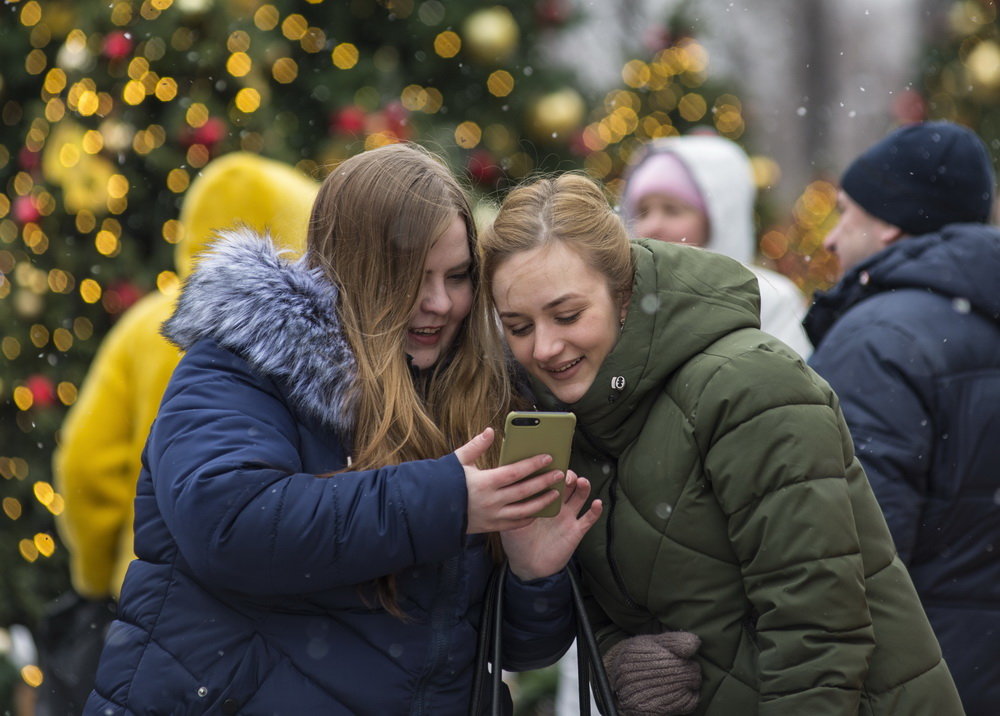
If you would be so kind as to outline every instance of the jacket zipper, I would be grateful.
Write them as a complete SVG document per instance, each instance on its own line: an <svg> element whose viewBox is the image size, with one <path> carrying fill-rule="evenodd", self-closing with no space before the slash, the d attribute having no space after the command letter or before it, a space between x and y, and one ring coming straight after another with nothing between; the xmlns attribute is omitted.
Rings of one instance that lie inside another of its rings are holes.
<svg viewBox="0 0 1000 716"><path fill-rule="evenodd" d="M611 569L613 578L626 603L630 608L642 611L642 607L634 601L627 591L618 563L614 555L614 514L617 501L617 486L618 480L616 472L609 485L609 506L606 531L607 538L606 543L606 556Z"/></svg>
<svg viewBox="0 0 1000 716"><path fill-rule="evenodd" d="M606 523L606 557L611 570L613 579L627 606L632 609L640 611L645 611L630 595L627 590L618 564L614 554L614 517L617 500L617 486L618 482L617 461L601 451L593 448L595 442L581 426L576 429L583 435L590 447L594 451L590 457L591 461L595 463L602 460L615 465L614 474L609 483L608 504Z"/></svg>
<svg viewBox="0 0 1000 716"><path fill-rule="evenodd" d="M431 619L431 648L428 655L427 667L415 688L410 712L411 716L422 716L427 713L425 703L430 681L438 666L443 654L447 653L448 640L445 635L449 620L448 605L449 599L454 599L460 562L467 556L464 550L462 554L446 561L442 568L442 576L438 592L439 600L433 607Z"/></svg>

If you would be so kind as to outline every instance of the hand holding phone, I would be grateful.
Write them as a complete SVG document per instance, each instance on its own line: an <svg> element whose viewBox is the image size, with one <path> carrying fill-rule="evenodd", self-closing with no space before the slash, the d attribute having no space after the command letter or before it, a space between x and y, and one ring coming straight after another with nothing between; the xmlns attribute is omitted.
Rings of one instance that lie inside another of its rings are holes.
<svg viewBox="0 0 1000 716"><path fill-rule="evenodd" d="M576 422L575 414L568 412L539 412L515 411L508 414L505 423L505 431L500 454L500 465L508 465L537 455L546 454L552 456L552 462L526 477L531 478L545 471L558 470L564 473L569 469L572 440ZM535 517L555 517L561 508L565 482L561 482L555 487L561 496L531 516Z"/></svg>
<svg viewBox="0 0 1000 716"><path fill-rule="evenodd" d="M454 452L465 470L468 493L468 533L500 532L511 571L524 581L552 575L563 569L584 535L596 522L602 511L602 501L593 499L585 510L591 487L587 478L577 476L570 470L553 470L555 451L562 465L568 465L575 417L541 418L539 413L515 414L508 416L508 432L502 450L504 465L486 470L477 467L475 463L486 454L495 436L492 428L488 428ZM536 428L553 420L560 425L555 444L544 439L537 443L538 437L551 428L518 437L525 428ZM555 519L537 519L538 512L553 512ZM528 454L525 459L509 462L522 454Z"/></svg>
<svg viewBox="0 0 1000 716"><path fill-rule="evenodd" d="M554 458L544 469L559 468L566 479L557 485L546 488L545 493L550 494L554 486L561 496L534 513L534 517L546 517L551 519L534 519L525 526L501 531L501 537L511 571L524 581L552 575L564 568L586 532L595 524L602 511L602 501L594 500L587 506L591 490L590 481L568 469L575 421L573 413L515 412L508 415L500 463L511 463L521 457L544 453Z"/></svg>
<svg viewBox="0 0 1000 716"><path fill-rule="evenodd" d="M552 457L546 454L535 455L521 461L484 470L476 464L486 453L493 442L495 435L493 428L488 428L454 452L464 470L467 489L467 533L474 534L515 529L529 525L535 521L534 514L558 499L557 487L567 479L564 473L550 468Z"/></svg>

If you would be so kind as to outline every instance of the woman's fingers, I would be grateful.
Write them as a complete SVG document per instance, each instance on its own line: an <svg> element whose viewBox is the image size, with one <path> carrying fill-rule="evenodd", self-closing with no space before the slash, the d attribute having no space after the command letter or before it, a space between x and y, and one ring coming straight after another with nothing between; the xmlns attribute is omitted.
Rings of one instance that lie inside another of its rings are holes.
<svg viewBox="0 0 1000 716"><path fill-rule="evenodd" d="M565 503L571 508L579 511L589 496L591 491L591 484L587 478L577 476L573 488L567 488L564 498Z"/></svg>
<svg viewBox="0 0 1000 716"><path fill-rule="evenodd" d="M560 499L559 491L552 489L547 489L537 494L533 493L527 498L522 501L516 501L508 504L501 511L502 518L506 520L516 520L529 519L538 512Z"/></svg>
<svg viewBox="0 0 1000 716"><path fill-rule="evenodd" d="M551 455L541 454L510 464L487 470L478 469L475 464L488 450L495 437L493 430L488 428L454 452L465 469L469 498L468 532L473 533L491 531L517 530L533 523L535 514L558 501L567 509L562 510L576 519L590 493L590 482L571 471L544 470L552 461ZM600 503L598 507L579 517L589 527L600 513Z"/></svg>
<svg viewBox="0 0 1000 716"><path fill-rule="evenodd" d="M580 480L585 480L585 478L581 478L572 470L567 470L566 477L566 488L563 497L563 502L568 503L575 496L578 489Z"/></svg>
<svg viewBox="0 0 1000 716"><path fill-rule="evenodd" d="M529 498L540 492L561 487L564 481L563 473L559 471L548 471L535 476L519 479L497 490L498 497L505 503L515 503Z"/></svg>
<svg viewBox="0 0 1000 716"><path fill-rule="evenodd" d="M520 484L530 475L543 469L552 462L552 456L545 454L540 454L507 465L503 465L486 471L486 477L491 483L494 489L500 490L507 487Z"/></svg>
<svg viewBox="0 0 1000 716"><path fill-rule="evenodd" d="M488 427L454 452L463 466L474 466L479 459L485 454L492 444L495 436L493 428Z"/></svg>
<svg viewBox="0 0 1000 716"><path fill-rule="evenodd" d="M597 522L603 510L603 504L600 499L594 500L587 512L578 519L578 523L584 533Z"/></svg>

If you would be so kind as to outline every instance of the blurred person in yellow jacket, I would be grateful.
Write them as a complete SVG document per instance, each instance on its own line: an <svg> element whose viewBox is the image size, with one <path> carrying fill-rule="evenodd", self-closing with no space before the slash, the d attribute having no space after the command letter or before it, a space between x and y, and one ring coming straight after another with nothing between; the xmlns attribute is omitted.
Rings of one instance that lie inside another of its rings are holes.
<svg viewBox="0 0 1000 716"><path fill-rule="evenodd" d="M160 326L173 312L178 290L151 292L128 310L106 336L81 387L79 397L62 426L60 444L54 456L54 479L66 506L56 522L69 553L72 584L77 593L86 600L99 601L117 597L129 562L133 559L133 502L143 446L169 379L182 354L160 334ZM176 269L181 280L189 274L197 255L208 246L216 231L238 224L269 233L278 245L298 255L303 251L310 212L320 184L285 164L242 151L221 156L207 165L184 196L180 217L183 235L175 250ZM80 686L84 699L90 688L91 673ZM70 680L78 680L81 674L66 674Z"/></svg>

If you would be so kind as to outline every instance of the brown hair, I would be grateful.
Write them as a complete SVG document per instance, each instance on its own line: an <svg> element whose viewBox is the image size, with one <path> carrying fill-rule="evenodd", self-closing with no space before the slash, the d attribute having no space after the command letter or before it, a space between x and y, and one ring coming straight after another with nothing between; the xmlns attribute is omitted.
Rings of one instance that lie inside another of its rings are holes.
<svg viewBox="0 0 1000 716"><path fill-rule="evenodd" d="M625 226L611 206L602 190L592 179L578 173L567 173L558 176L541 178L513 189L504 200L491 227L484 231L479 243L484 285L491 294L493 276L501 264L515 254L560 242L575 250L587 264L607 278L612 295L622 301L631 291L635 267Z"/></svg>
<svg viewBox="0 0 1000 716"><path fill-rule="evenodd" d="M352 469L370 469L407 461L439 457L456 449L489 424L499 429L511 397L498 328L493 318L488 296L479 285L475 227L467 197L449 170L429 152L415 145L395 144L360 153L337 166L324 181L313 209L308 238L307 260L311 266L321 269L339 289L338 312L342 328L357 361L357 374L352 397L356 410L352 443ZM457 215L466 223L472 260L473 300L471 311L447 352L430 371L415 382L403 349L408 321L420 289L425 259L430 248ZM377 600L388 610L400 616L392 576L376 579ZM489 458L495 460L496 445Z"/></svg>

